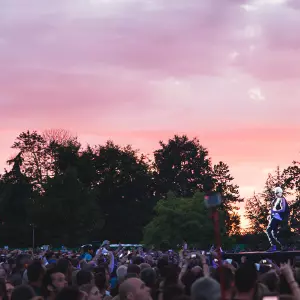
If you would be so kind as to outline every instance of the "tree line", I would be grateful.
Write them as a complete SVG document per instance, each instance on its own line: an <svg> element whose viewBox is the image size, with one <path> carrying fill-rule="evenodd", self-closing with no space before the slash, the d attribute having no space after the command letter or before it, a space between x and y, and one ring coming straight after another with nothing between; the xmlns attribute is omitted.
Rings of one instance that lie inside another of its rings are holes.
<svg viewBox="0 0 300 300"><path fill-rule="evenodd" d="M28 131L20 133L12 146L15 155L7 161L8 167L0 177L0 240L11 246L28 246L31 242L32 228L35 228L36 241L40 244L66 245L73 246L98 240L109 239L113 242L126 242L133 243L142 241L148 244L165 244L173 246L185 239L195 243L212 243L212 223L203 203L204 193L211 191L220 192L223 196L223 203L219 209L222 217L222 232L224 236L238 235L240 231L239 203L244 202L239 193L239 187L235 184L228 165L221 161L213 165L207 149L195 138L191 139L184 135L180 136L176 135L165 143L161 140L151 159L129 145L121 146L109 141L102 145L90 146L83 146L77 138L64 130L49 130L44 132ZM263 194L255 195L246 201L246 215L250 222L251 230L256 232L265 223L269 202L267 189ZM296 192L296 198L292 205L293 216L297 219L297 208L299 208L300 172L299 164L295 162L280 174L281 183L276 176L270 175L268 188L274 183Z"/></svg>

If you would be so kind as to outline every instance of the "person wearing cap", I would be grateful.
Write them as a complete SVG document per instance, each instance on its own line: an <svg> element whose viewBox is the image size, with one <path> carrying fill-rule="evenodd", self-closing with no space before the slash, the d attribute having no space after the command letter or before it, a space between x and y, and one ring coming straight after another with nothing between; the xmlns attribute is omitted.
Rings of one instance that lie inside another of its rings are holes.
<svg viewBox="0 0 300 300"><path fill-rule="evenodd" d="M101 244L101 245L99 249L96 252L96 257L100 256L101 254L104 255L108 255L109 257L109 266L108 266L110 274L113 272L115 264L114 254L110 251L110 241L106 240Z"/></svg>
<svg viewBox="0 0 300 300"><path fill-rule="evenodd" d="M92 260L93 258L93 250L92 245L84 245L83 248L83 252L82 259L83 259L88 262Z"/></svg>
<svg viewBox="0 0 300 300"><path fill-rule="evenodd" d="M107 240L106 240L101 244L100 248L96 251L96 256L100 255L101 254L108 253L108 251L110 246L110 242Z"/></svg>

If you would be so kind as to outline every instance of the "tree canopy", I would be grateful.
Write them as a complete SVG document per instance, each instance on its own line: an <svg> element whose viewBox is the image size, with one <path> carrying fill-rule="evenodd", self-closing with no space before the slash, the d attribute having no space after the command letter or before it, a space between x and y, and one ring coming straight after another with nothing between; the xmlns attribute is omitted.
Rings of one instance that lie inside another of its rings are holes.
<svg viewBox="0 0 300 300"><path fill-rule="evenodd" d="M204 201L204 193L197 192L191 197L178 197L173 193L168 193L167 198L159 200L155 208L156 215L149 224L145 227L144 240L145 244L154 246L161 248L168 246L174 248L182 245L184 241L188 241L190 245L204 249L214 244L214 231L213 222L209 210L205 208ZM223 243L229 241L224 226L224 216L221 215L220 229L223 237Z"/></svg>
<svg viewBox="0 0 300 300"><path fill-rule="evenodd" d="M154 176L157 186L157 192L160 198L166 197L167 193L171 191L177 196L183 198L188 198L193 196L197 191L204 192L216 191L222 193L224 202L220 208L225 214L225 221L226 229L228 234L238 233L240 229L240 217L237 212L238 208L237 204L243 201L239 194L239 187L233 183L234 178L231 175L228 165L223 162L213 165L211 159L208 155L208 150L202 146L197 138L191 139L184 135L180 136L176 135L166 143L160 142L160 148L154 152Z"/></svg>
<svg viewBox="0 0 300 300"><path fill-rule="evenodd" d="M0 211L4 224L0 227L0 231L11 231L5 240L12 245L19 243L19 239L14 237L22 234L29 244L33 223L35 227L37 240L44 243L66 243L70 245L109 238L114 241L140 242L143 236L143 228L151 219L156 200L154 182L150 165L145 157L129 146L121 147L109 141L104 145L82 147L76 137L72 137L64 131L48 131L44 134L26 131L19 135L12 147L17 152L16 156L7 161L12 170L7 171L1 176L0 187ZM22 230L27 233L21 234Z"/></svg>
<svg viewBox="0 0 300 300"><path fill-rule="evenodd" d="M239 188L230 172L229 166L223 161L213 164L208 151L196 138L191 139L184 135L176 135L166 142L160 141L152 160L129 145L121 146L111 141L95 146L83 146L76 137L65 130L48 130L41 133L34 131L25 131L19 134L12 146L15 155L7 161L8 167L0 177L0 233L4 242L13 246L30 245L32 225L36 230L37 243L44 243L77 245L95 240L109 239L113 242L122 242L137 243L144 239L147 244L154 244L166 242L170 244L179 243L181 239L187 239L192 243L213 244L210 218L203 204L203 193L214 191L219 192L223 195L223 204L218 208L222 217L224 235L237 235L240 231L239 203L245 200L240 197ZM296 196L290 204L294 222L299 223L300 165L295 161L291 166L268 177L264 191L247 200L246 205L246 216L250 222L250 229L254 232L260 232L264 230L269 209L269 197L274 185L280 185L289 193Z"/></svg>

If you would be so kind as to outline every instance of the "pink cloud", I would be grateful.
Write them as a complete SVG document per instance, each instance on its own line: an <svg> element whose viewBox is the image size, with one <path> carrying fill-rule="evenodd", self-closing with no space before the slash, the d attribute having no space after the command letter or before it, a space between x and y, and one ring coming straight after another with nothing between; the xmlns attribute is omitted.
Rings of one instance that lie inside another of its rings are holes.
<svg viewBox="0 0 300 300"><path fill-rule="evenodd" d="M288 0L288 4L291 5L289 6L295 9L300 9L300 2L297 0L291 0L289 2Z"/></svg>
<svg viewBox="0 0 300 300"><path fill-rule="evenodd" d="M253 76L263 80L280 80L290 78L296 78L300 76L300 72L298 66L300 62L298 53L300 46L300 38L295 29L300 26L300 11L294 9L290 6L297 2L288 2L285 4L275 4L276 2L269 1L268 4L258 6L255 10L247 12L244 19L247 22L248 36L244 38L249 41L243 45L241 49L241 54L239 58L238 63L245 72L249 73Z"/></svg>
<svg viewBox="0 0 300 300"><path fill-rule="evenodd" d="M81 14L70 6L69 11L65 11L66 0L62 0L59 5L55 0L51 9L57 8L58 12L46 15L41 7L35 8L36 14L32 13L31 18L18 20L19 14L10 16L14 23L3 22L0 33L7 42L7 49L4 53L3 61L12 65L20 64L20 60L26 60L27 64L49 65L53 67L66 68L74 66L90 65L96 63L140 69L157 73L177 75L188 75L195 73L213 74L220 72L220 66L226 64L226 52L230 50L231 31L234 25L231 17L231 13L237 12L237 6L226 0L221 6L219 1L189 1L185 3L178 1L167 2L163 1L153 1L159 6L156 10L140 4L136 6L136 1L129 1L127 5L120 5L120 13L111 12L108 18L100 14L94 15L91 10ZM22 44L22 53L18 50ZM78 6L82 1L76 0ZM221 50L224 54L220 55Z"/></svg>
<svg viewBox="0 0 300 300"><path fill-rule="evenodd" d="M136 0L126 1L116 1L115 5L94 0L89 2L78 0L71 2L67 0L46 2L31 0L33 9L29 9L30 6L17 6L18 0L10 1L6 0L2 16L7 16L1 22L0 35L6 43L0 49L2 65L7 67L36 66L40 68L69 69L75 66L79 68L90 68L96 65L100 68L106 65L139 70L151 76L189 76L193 74L221 75L230 64L227 58L228 54L236 48L241 51L239 63L245 71L265 80L271 78L276 74L283 76L294 77L299 75L295 65L290 62L298 59L299 36L294 28L298 27L300 12L285 6L267 5L259 6L257 11L247 13L241 9L239 1L200 1L191 0L183 2L178 0L170 2L159 0L137 4ZM261 29L262 37L246 38L236 34L240 29L254 25ZM251 46L256 46L256 50L249 58L247 50Z"/></svg>
<svg viewBox="0 0 300 300"><path fill-rule="evenodd" d="M280 80L292 79L299 78L300 74L300 70L298 67L300 64L300 58L297 50L290 49L282 51L278 50L277 51L275 47L271 49L265 49L259 50L254 54L248 54L245 58L241 63L241 68L253 76L264 81L273 80L277 81Z"/></svg>

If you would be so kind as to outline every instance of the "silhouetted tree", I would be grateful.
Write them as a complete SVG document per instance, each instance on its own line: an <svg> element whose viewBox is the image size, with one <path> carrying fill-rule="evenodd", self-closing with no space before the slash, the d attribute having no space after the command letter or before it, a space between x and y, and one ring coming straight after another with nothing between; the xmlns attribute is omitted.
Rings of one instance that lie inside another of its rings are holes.
<svg viewBox="0 0 300 300"><path fill-rule="evenodd" d="M220 209L225 212L225 221L227 232L231 234L236 235L240 233L240 216L238 213L239 208L238 204L245 200L240 197L239 190L239 186L233 183L234 177L230 173L229 166L222 161L217 164L213 166L213 173L212 178L215 186L214 190L222 194L222 199L223 201Z"/></svg>
<svg viewBox="0 0 300 300"><path fill-rule="evenodd" d="M162 198L170 191L174 192L176 196L191 197L197 190L202 191L209 191L213 187L212 176L212 166L207 149L200 145L199 141L195 139L190 140L186 135L180 136L175 135L174 138L169 140L167 144L161 141L159 143L161 148L154 152L154 166L156 173L155 179L157 186L157 191Z"/></svg>
<svg viewBox="0 0 300 300"><path fill-rule="evenodd" d="M56 245L65 245L74 246L85 243L91 242L91 239L97 238L104 224L104 219L100 207L97 205L95 193L86 187L79 181L76 167L68 166L64 173L48 179L47 183L44 187L45 191L44 194L37 197L34 208L33 213L34 222L37 228L38 238L40 244L46 244L50 241Z"/></svg>
<svg viewBox="0 0 300 300"><path fill-rule="evenodd" d="M289 199L291 215L291 227L299 231L300 225L300 212L299 214L300 208L300 163L296 161L293 161L292 165L287 168L283 171L283 175L285 178L285 183L286 187L290 189L292 191L289 196L294 198L293 199Z"/></svg>
<svg viewBox="0 0 300 300"><path fill-rule="evenodd" d="M240 218L237 212L238 207L237 204L243 201L240 197L237 185L232 183L234 178L230 175L229 166L222 162L212 167L211 159L209 158L207 149L200 145L199 141L196 139L189 140L187 136L177 136L176 134L174 138L169 140L167 144L160 142L160 148L154 152L155 162L154 161L155 177L155 181L157 185L157 193L162 199L171 190L177 197L192 197L196 191L204 192L213 191L219 191L223 196L224 202L220 208L221 210L225 211L227 232L237 234L240 230Z"/></svg>
<svg viewBox="0 0 300 300"><path fill-rule="evenodd" d="M48 176L51 174L52 168L49 149L46 142L41 135L34 131L32 132L28 131L26 132L22 132L17 138L12 147L14 149L18 151L15 159L22 159L21 171L26 175L30 182L36 190L41 190L42 184L46 182ZM14 157L13 159L9 160L7 164L12 165L16 162Z"/></svg>
<svg viewBox="0 0 300 300"><path fill-rule="evenodd" d="M70 131L63 129L49 129L44 131L43 130L42 136L43 138L47 143L49 145L52 143L58 144L63 146L67 146L69 143L73 143L77 141L77 137L72 135Z"/></svg>
<svg viewBox="0 0 300 300"><path fill-rule="evenodd" d="M11 246L29 246L31 241L29 236L30 230L30 222L29 211L33 200L34 194L30 180L26 175L21 172L23 161L21 155L17 155L14 160L11 171L5 171L0 181L0 216L2 225L0 225L0 233L2 244L4 241Z"/></svg>
<svg viewBox="0 0 300 300"><path fill-rule="evenodd" d="M143 155L139 156L137 151L132 149L131 146L121 147L110 141L105 145L96 147L93 159L94 167L96 175L92 184L98 196L98 203L101 208L105 218L105 223L101 237L108 238L114 241L133 242L140 242L142 238L143 228L151 219L155 202L152 175L147 160ZM89 150L82 155L85 160L91 155L91 151ZM87 166L92 169L91 165Z"/></svg>

